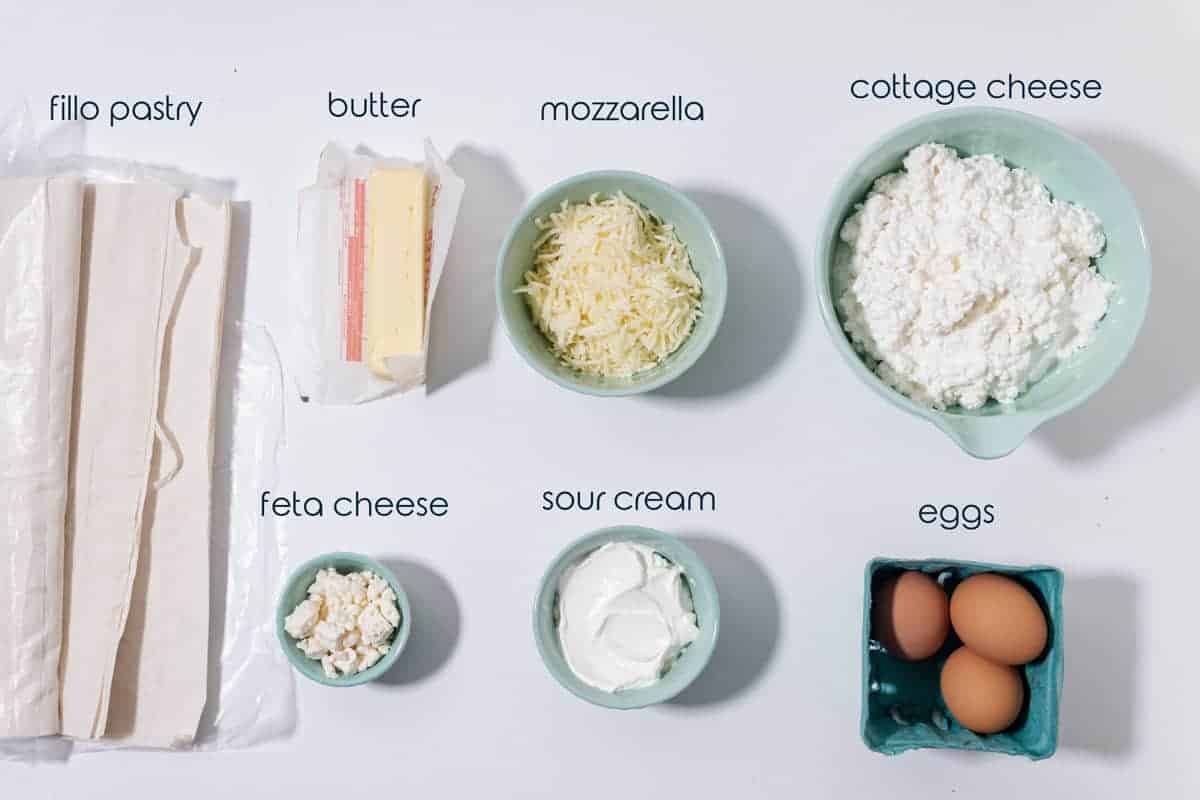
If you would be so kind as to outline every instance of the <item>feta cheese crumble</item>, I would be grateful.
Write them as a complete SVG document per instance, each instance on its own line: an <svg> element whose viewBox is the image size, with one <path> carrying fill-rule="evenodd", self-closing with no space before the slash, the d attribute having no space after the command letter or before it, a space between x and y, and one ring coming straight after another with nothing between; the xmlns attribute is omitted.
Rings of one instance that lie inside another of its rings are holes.
<svg viewBox="0 0 1200 800"><path fill-rule="evenodd" d="M902 171L879 177L866 199L844 223L833 277L835 299L847 334L884 382L915 400L936 408L978 409L990 399L1009 404L1063 358L1090 345L1115 287L1092 264L1106 246L1100 219L1090 210L1053 198L1039 178L1023 169L1010 169L994 154L960 158L953 149L933 142L913 148L904 159Z"/></svg>
<svg viewBox="0 0 1200 800"><path fill-rule="evenodd" d="M285 618L284 629L296 642L297 646L308 658L321 661L325 675L332 679L356 674L371 667L390 651L391 640L401 621L396 595L386 580L369 570L341 575L333 567L319 571L304 600Z"/></svg>

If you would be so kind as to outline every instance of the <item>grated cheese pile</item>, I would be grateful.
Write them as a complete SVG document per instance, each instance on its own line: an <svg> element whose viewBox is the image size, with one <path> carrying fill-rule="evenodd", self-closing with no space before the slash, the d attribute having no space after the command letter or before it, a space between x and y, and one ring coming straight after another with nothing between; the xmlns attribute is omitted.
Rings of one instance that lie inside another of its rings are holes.
<svg viewBox="0 0 1200 800"><path fill-rule="evenodd" d="M620 192L614 196L593 195L586 203L563 204L559 210L535 222L543 232L536 244L534 265L518 292L525 294L534 321L564 364L582 372L607 377L627 378L657 365L684 343L700 314L701 284L685 247L672 228Z"/></svg>

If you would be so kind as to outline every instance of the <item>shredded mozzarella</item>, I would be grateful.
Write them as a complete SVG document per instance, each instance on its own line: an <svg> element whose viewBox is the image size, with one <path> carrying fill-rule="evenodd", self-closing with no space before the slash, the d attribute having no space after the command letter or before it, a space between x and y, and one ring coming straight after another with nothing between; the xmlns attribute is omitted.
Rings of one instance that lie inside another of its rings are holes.
<svg viewBox="0 0 1200 800"><path fill-rule="evenodd" d="M585 373L608 377L626 378L656 366L683 344L700 315L701 285L686 248L672 227L620 192L614 196L593 195L586 203L562 204L559 210L535 221L542 233L535 246L534 267L525 274L525 284L516 291L524 294L536 325L549 340L554 352L564 364Z"/></svg>

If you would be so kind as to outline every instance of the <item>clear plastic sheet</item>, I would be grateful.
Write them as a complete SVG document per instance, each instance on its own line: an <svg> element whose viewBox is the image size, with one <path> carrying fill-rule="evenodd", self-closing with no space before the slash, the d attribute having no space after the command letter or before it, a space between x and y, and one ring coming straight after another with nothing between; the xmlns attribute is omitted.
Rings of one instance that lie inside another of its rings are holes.
<svg viewBox="0 0 1200 800"><path fill-rule="evenodd" d="M349 151L336 144L328 144L321 154L316 183L300 191L291 288L293 339L290 364L302 399L329 405L358 404L425 385L431 309L444 268L466 185L443 159L428 139L423 162L381 157L363 147ZM357 241L362 249L363 231L370 203L365 185L372 170L379 167L420 167L430 182L430 215L427 228L425 323L421 354L386 358L390 381L371 372L361 354L349 355L348 344L362 339L364 295L370 291L354 284L351 241Z"/></svg>
<svg viewBox="0 0 1200 800"><path fill-rule="evenodd" d="M22 105L7 110L0 118L0 177L50 177L65 176L89 182L150 182L168 185L186 195L201 197L214 203L232 198L234 186L231 180L210 178L185 172L174 167L80 154L84 147L84 131L81 124L67 123L51 131L39 135L28 106Z"/></svg>
<svg viewBox="0 0 1200 800"><path fill-rule="evenodd" d="M212 532L212 559L213 623L211 628L209 697L194 748L204 750L245 748L287 735L296 727L295 689L292 671L274 636L274 603L282 580L286 546L275 523L259 518L257 503L258 492L275 486L278 457L285 443L283 377L275 346L265 327L243 323L226 329L221 381L218 392L217 462L214 468L214 528ZM59 737L0 740L0 758L27 761L60 761L75 753L126 748L103 741L77 742Z"/></svg>
<svg viewBox="0 0 1200 800"><path fill-rule="evenodd" d="M0 727L0 736L38 736L58 732L60 687L58 668L63 638L63 574L79 272L79 253L82 188L78 180L21 178L0 181L0 534Z"/></svg>
<svg viewBox="0 0 1200 800"><path fill-rule="evenodd" d="M288 734L295 726L295 688L291 670L274 637L274 602L282 579L283 539L277 523L259 518L256 499L260 491L274 487L278 454L284 445L283 376L274 343L265 327L228 322L223 335L215 421L211 535L211 596L207 699L193 748L205 750L246 747ZM50 158L35 137L27 108L0 118L0 177L24 176L103 182L148 181L170 185L184 194L219 202L230 199L232 184L195 177L167 168L77 156ZM119 743L103 740L80 742L55 735L35 738L0 738L0 758L31 762L64 760L74 753L129 748ZM0 305L17 318L26 318L25 297ZM20 529L8 525L3 533L15 545L28 548ZM46 425L44 418L33 422L4 420L10 426ZM0 342L0 352L7 344L8 336ZM46 192L35 194L44 201Z"/></svg>
<svg viewBox="0 0 1200 800"><path fill-rule="evenodd" d="M31 113L27 105L19 105L12 108L8 108L0 119L0 168L6 176L17 176L29 174L46 159L42 142L36 136Z"/></svg>
<svg viewBox="0 0 1200 800"><path fill-rule="evenodd" d="M60 689L58 666L62 643L63 567L76 325L79 286L82 186L79 180L23 177L39 155L27 109L0 118L0 241L0 508L0 564L3 570L0 599L0 737L32 737L57 732Z"/></svg>
<svg viewBox="0 0 1200 800"><path fill-rule="evenodd" d="M195 744L202 749L244 748L290 734L296 723L294 674L276 639L274 606L284 577L285 543L277 521L259 516L258 499L262 491L276 487L278 456L285 444L283 375L275 345L265 326L244 324L226 331L222 375L229 376L218 388L217 459L214 469L213 594L214 600L208 701Z"/></svg>

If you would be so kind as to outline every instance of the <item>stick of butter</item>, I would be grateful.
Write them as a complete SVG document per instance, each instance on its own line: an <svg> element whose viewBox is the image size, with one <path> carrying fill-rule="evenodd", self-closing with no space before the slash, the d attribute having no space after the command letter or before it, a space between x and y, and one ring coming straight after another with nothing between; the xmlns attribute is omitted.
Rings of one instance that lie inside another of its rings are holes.
<svg viewBox="0 0 1200 800"><path fill-rule="evenodd" d="M367 364L374 374L389 381L392 377L386 363L387 358L400 355L418 356L422 353L426 298L426 237L429 209L429 181L421 168L381 168L372 169L367 180L367 227L366 326Z"/></svg>

